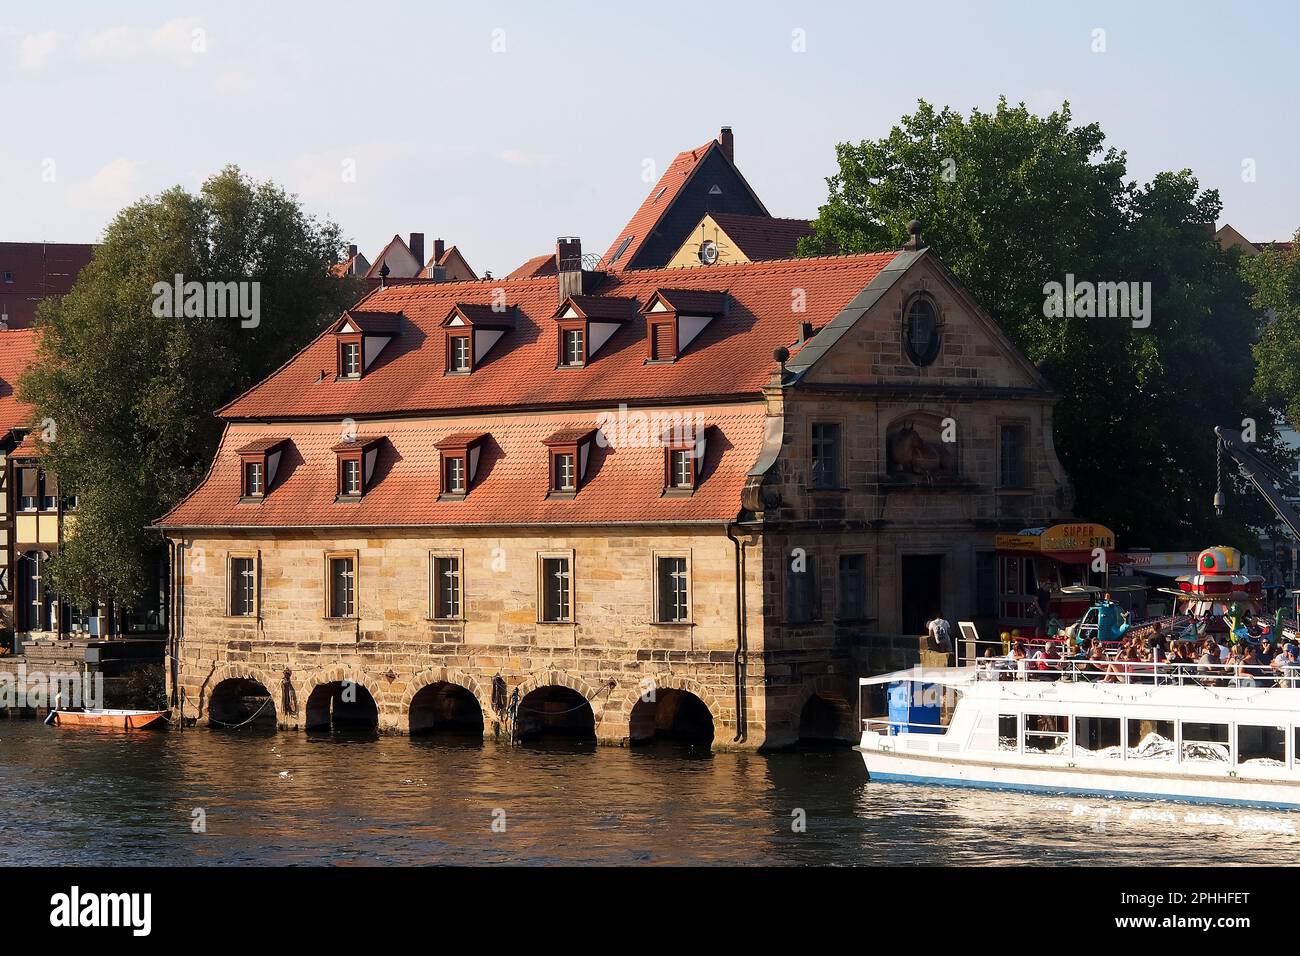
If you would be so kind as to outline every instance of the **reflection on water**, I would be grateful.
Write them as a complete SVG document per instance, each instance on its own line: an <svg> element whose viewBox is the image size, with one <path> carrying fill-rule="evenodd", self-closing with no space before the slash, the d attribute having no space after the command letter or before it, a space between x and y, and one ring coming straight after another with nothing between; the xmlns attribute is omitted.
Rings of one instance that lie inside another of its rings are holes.
<svg viewBox="0 0 1300 956"><path fill-rule="evenodd" d="M843 749L765 756L709 753L696 746L660 744L627 750L545 740L517 748L455 738L356 737L267 732L197 730L128 734L42 727L36 720L0 720L0 864L331 864L510 863L715 864L1096 863L1100 864L1300 863L1299 815L1170 804L1027 795L868 782L859 755ZM195 809L205 812L207 833L190 829ZM793 832L792 823L806 817L806 832ZM492 829L504 817L504 833Z"/></svg>

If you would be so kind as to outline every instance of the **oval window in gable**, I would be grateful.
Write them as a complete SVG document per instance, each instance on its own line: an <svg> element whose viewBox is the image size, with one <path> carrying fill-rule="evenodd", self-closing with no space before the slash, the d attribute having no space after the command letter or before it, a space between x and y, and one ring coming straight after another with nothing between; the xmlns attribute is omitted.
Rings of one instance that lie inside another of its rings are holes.
<svg viewBox="0 0 1300 956"><path fill-rule="evenodd" d="M932 299L924 295L918 295L908 305L904 316L903 331L905 349L910 360L917 366L928 366L937 358L940 348L940 329L937 309Z"/></svg>

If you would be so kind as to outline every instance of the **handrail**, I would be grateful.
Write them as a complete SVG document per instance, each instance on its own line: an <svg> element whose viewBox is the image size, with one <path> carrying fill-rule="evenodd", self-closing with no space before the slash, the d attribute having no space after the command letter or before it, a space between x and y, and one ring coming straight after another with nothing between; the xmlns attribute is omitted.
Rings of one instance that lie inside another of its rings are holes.
<svg viewBox="0 0 1300 956"><path fill-rule="evenodd" d="M1109 657L1101 659L1079 658L999 658L982 658L976 662L977 680L1024 681L1059 681L1135 684L1175 686L1300 687L1300 662L1278 666L1271 663L1246 664L1238 662L1201 663L1130 661Z"/></svg>

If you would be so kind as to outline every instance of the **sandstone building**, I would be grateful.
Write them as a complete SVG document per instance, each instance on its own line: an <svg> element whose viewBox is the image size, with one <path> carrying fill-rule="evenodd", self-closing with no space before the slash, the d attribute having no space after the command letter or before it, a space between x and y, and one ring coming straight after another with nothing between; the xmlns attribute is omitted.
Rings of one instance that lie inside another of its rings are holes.
<svg viewBox="0 0 1300 956"><path fill-rule="evenodd" d="M276 373L219 411L227 426L207 479L160 522L173 554L173 696L184 717L225 725L258 718L309 729L353 722L401 732L441 728L491 733L517 700L517 731L586 733L606 742L635 742L661 735L698 736L718 747L771 748L805 737L852 737L856 677L891 662L880 657L895 635L917 636L934 613L961 619L993 581L995 535L1070 514L1071 494L1052 447L1053 391L914 232L908 248L895 252L675 268L627 268L584 269L579 241L559 240L551 268L504 280L392 286L372 292ZM686 237L677 234L652 244L668 258Z"/></svg>

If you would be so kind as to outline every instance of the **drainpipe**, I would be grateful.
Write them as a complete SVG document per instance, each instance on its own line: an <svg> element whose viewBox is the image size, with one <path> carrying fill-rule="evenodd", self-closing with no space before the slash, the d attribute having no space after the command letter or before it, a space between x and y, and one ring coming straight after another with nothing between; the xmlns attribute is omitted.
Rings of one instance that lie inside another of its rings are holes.
<svg viewBox="0 0 1300 956"><path fill-rule="evenodd" d="M735 548L736 586L736 648L734 662L735 699L737 731L732 743L741 743L747 741L747 722L745 708L745 683L747 672L747 634L745 605L744 545L738 535L733 535L734 525L727 525L727 536L732 542Z"/></svg>

